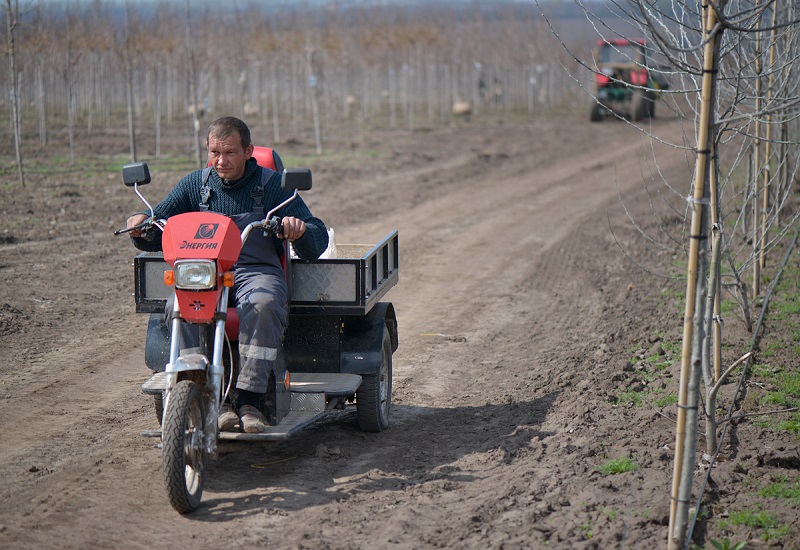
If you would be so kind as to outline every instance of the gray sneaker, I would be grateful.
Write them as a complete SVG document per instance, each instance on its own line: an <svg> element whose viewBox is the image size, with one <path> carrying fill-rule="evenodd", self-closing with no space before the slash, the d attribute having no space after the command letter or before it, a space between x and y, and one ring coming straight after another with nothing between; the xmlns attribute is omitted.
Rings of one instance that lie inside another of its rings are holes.
<svg viewBox="0 0 800 550"><path fill-rule="evenodd" d="M223 403L220 409L218 420L218 426L220 431L234 431L235 426L239 423L239 417L230 403Z"/></svg>
<svg viewBox="0 0 800 550"><path fill-rule="evenodd" d="M239 413L243 432L250 433L261 433L267 430L269 425L264 416L257 408L251 405L244 405L239 408Z"/></svg>

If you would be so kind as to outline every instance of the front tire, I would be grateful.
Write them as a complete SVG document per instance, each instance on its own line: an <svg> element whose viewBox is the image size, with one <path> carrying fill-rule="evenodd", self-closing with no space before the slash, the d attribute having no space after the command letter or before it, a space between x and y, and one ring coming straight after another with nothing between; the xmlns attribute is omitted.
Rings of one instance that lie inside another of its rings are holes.
<svg viewBox="0 0 800 550"><path fill-rule="evenodd" d="M174 509L183 514L193 511L199 506L203 489L205 473L205 454L203 449L205 408L202 395L197 385L190 381L181 381L174 387L169 396L162 434L163 460L163 472L168 498Z"/></svg>
<svg viewBox="0 0 800 550"><path fill-rule="evenodd" d="M359 425L362 430L368 432L380 432L386 430L389 426L389 419L391 407L392 381L392 349L391 340L388 328L384 326L382 341L381 364L378 374L362 375L362 382L357 391L356 398Z"/></svg>

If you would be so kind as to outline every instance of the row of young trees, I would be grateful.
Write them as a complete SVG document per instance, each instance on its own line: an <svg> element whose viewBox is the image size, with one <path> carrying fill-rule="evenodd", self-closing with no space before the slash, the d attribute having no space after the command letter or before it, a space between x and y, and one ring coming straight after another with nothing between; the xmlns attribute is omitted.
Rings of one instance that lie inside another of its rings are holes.
<svg viewBox="0 0 800 550"><path fill-rule="evenodd" d="M672 488L668 548L689 547L695 518L688 518L692 497L703 498L702 488L692 487L697 464L698 421L705 416L706 455L716 458L728 424L719 432L716 397L724 379L743 364L746 372L760 329L750 319L757 304L766 310L763 269L778 247L798 238L797 182L800 163L800 13L796 2L785 0L716 0L703 3L623 0L607 11L585 10L601 39L646 37L651 58L665 59L672 82L666 102L679 115L694 119L695 135L675 147L691 148L696 161L690 190L678 183L663 180L647 190L654 202L653 212L665 211L685 217L682 235L671 235L659 219L660 235L644 235L652 242L688 257L681 371L678 400L675 463ZM721 300L728 295L738 300L748 330L754 333L750 351L724 369L721 364L722 325ZM575 54L587 70L599 72L592 61ZM737 399L732 395L729 416ZM776 281L779 270L771 274Z"/></svg>
<svg viewBox="0 0 800 550"><path fill-rule="evenodd" d="M76 126L80 124L89 140L96 129L119 124L119 113L128 110L131 156L136 157L135 127L142 127L156 134L154 155L161 154L162 127L183 126L188 134L210 114L231 113L271 126L273 142L279 143L286 135L313 124L318 152L322 151L322 127L332 122L350 118L365 126L380 125L407 129L451 120L454 104L460 114L473 116L489 110L532 112L575 98L575 87L559 66L569 58L555 49L535 6L515 3L496 3L489 9L477 5L413 6L368 6L343 9L295 7L269 8L260 3L244 4L235 0L203 6L165 2L153 4L99 0L58 4L6 0L8 24L3 41L16 63L0 66L0 81L9 84L0 108L8 111L11 130L20 122L23 141L44 145L65 127L72 156ZM10 111L16 101L17 119Z"/></svg>

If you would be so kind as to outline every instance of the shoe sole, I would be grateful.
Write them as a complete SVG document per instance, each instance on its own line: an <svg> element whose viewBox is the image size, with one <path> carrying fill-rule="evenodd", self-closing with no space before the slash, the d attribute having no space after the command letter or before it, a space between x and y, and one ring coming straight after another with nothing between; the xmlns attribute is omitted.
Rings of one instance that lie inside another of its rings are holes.
<svg viewBox="0 0 800 550"><path fill-rule="evenodd" d="M218 425L220 431L238 431L234 429L239 422L239 418L235 416L232 418L228 418L224 419L220 418Z"/></svg>
<svg viewBox="0 0 800 550"><path fill-rule="evenodd" d="M246 433L262 433L267 430L269 426L259 419L259 420L246 421L243 417L242 421L243 431Z"/></svg>

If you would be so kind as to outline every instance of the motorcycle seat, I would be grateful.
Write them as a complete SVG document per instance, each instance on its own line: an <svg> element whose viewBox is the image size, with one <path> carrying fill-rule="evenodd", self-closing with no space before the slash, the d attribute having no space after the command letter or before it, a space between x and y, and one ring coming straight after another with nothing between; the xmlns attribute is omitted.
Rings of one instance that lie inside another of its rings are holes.
<svg viewBox="0 0 800 550"><path fill-rule="evenodd" d="M225 325L225 329L226 335L230 341L238 341L239 337L239 319L238 314L235 307L229 307L227 310L227 317Z"/></svg>

